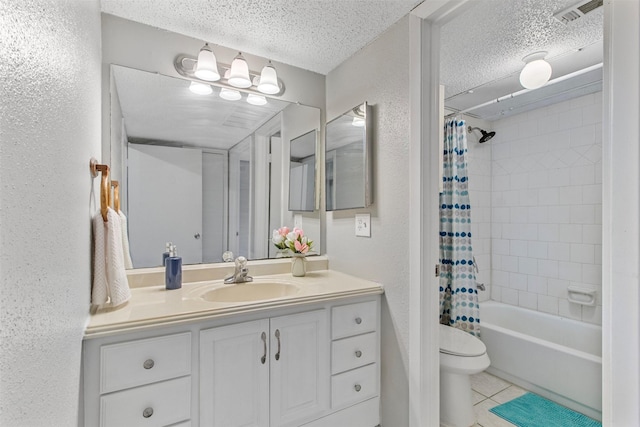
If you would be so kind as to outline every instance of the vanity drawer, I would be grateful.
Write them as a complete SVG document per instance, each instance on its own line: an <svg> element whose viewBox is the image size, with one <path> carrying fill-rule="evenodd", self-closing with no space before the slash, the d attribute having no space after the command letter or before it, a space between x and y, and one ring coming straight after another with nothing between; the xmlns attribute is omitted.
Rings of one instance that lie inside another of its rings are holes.
<svg viewBox="0 0 640 427"><path fill-rule="evenodd" d="M359 334L375 331L378 324L377 311L377 301L365 302L340 306L332 308L332 339L336 339Z"/></svg>
<svg viewBox="0 0 640 427"><path fill-rule="evenodd" d="M378 394L378 365L374 363L357 369L333 376L331 384L332 396L332 408L342 407L360 402L375 396Z"/></svg>
<svg viewBox="0 0 640 427"><path fill-rule="evenodd" d="M102 346L100 350L101 363L100 382L100 393L102 394L191 374L191 333L183 333Z"/></svg>
<svg viewBox="0 0 640 427"><path fill-rule="evenodd" d="M374 332L338 340L332 343L332 374L335 374L376 362L377 356L377 334Z"/></svg>
<svg viewBox="0 0 640 427"><path fill-rule="evenodd" d="M105 395L100 398L100 427L166 426L190 419L191 401L191 385L190 376Z"/></svg>

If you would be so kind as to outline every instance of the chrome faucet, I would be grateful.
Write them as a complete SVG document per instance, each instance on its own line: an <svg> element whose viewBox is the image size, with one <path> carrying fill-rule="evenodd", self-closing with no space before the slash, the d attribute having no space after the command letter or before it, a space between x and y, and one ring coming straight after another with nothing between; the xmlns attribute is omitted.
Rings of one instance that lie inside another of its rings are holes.
<svg viewBox="0 0 640 427"><path fill-rule="evenodd" d="M247 258L240 256L235 259L235 269L233 274L225 278L223 282L226 284L252 282L254 278L248 275Z"/></svg>

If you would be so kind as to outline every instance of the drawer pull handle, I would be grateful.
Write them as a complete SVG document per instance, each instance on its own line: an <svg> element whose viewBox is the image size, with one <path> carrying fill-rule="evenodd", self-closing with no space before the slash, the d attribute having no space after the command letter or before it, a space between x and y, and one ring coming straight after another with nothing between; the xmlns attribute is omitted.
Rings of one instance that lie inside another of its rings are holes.
<svg viewBox="0 0 640 427"><path fill-rule="evenodd" d="M266 339L266 333L264 332L262 332L261 337L264 347L264 353L262 357L261 358L261 363L264 364L266 363L267 348Z"/></svg>
<svg viewBox="0 0 640 427"><path fill-rule="evenodd" d="M355 320L355 323L359 325L360 324L362 323L362 319L359 317L358 316Z"/></svg>
<svg viewBox="0 0 640 427"><path fill-rule="evenodd" d="M154 413L153 408L149 407L147 408L145 408L143 412L143 417L146 418L150 418L153 414Z"/></svg>
<svg viewBox="0 0 640 427"><path fill-rule="evenodd" d="M360 392L361 390L361 385L357 384L354 387L354 388L356 392Z"/></svg>
<svg viewBox="0 0 640 427"><path fill-rule="evenodd" d="M275 336L277 339L278 346L276 356L275 354L275 359L277 362L280 358L281 346L280 333L279 329L276 329L275 334Z"/></svg>
<svg viewBox="0 0 640 427"><path fill-rule="evenodd" d="M155 363L153 359L147 359L143 364L144 369L150 369L154 367Z"/></svg>
<svg viewBox="0 0 640 427"><path fill-rule="evenodd" d="M355 353L355 355L358 359L359 358L362 356L362 352L359 350L358 349Z"/></svg>

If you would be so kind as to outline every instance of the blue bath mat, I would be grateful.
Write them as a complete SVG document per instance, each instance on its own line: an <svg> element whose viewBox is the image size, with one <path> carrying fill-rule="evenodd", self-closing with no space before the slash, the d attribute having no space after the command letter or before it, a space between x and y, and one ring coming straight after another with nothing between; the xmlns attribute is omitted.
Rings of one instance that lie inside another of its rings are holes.
<svg viewBox="0 0 640 427"><path fill-rule="evenodd" d="M532 393L528 393L524 395L508 402L490 409L491 412L519 427L602 427L601 423L586 416L564 407Z"/></svg>

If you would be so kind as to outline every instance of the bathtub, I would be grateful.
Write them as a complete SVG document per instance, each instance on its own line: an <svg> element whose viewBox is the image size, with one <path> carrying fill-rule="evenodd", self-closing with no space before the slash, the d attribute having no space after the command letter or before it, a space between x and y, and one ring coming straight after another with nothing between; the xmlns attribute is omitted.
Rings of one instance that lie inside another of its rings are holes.
<svg viewBox="0 0 640 427"><path fill-rule="evenodd" d="M488 372L526 389L593 418L601 420L602 402L602 388L601 327L557 316L491 301L480 303L481 333L481 340L485 343L491 362Z"/></svg>

